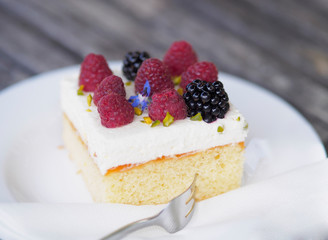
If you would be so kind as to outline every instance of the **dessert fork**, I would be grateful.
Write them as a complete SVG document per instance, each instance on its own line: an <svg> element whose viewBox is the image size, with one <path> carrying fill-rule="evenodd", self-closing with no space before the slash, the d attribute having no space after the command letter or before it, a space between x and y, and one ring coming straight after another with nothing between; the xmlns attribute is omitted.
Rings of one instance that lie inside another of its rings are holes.
<svg viewBox="0 0 328 240"><path fill-rule="evenodd" d="M157 215L134 222L131 223L100 239L101 240L116 240L124 238L127 235L135 231L146 227L155 225L160 226L170 233L174 233L184 228L188 223L191 219L194 212L195 206L195 196L196 188L195 184L197 176L196 174L192 183L187 190L169 202L169 204L160 212Z"/></svg>

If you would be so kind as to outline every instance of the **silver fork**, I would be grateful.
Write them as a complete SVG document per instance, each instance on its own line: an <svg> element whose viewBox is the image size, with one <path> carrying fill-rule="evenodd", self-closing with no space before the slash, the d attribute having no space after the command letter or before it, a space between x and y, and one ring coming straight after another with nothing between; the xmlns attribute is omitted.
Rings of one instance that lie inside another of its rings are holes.
<svg viewBox="0 0 328 240"><path fill-rule="evenodd" d="M196 200L195 199L196 186L195 185L197 174L196 174L192 183L187 190L169 202L169 204L160 212L157 215L134 222L131 223L102 238L99 240L116 240L124 238L127 235L137 230L147 227L155 225L163 227L167 232L172 233L179 231L185 227L191 219L194 212Z"/></svg>

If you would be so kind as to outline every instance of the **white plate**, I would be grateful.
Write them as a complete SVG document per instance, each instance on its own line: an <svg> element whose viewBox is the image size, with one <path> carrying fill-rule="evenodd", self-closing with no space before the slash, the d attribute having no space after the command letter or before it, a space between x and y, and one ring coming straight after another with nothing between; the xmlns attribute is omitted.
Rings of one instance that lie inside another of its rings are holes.
<svg viewBox="0 0 328 240"><path fill-rule="evenodd" d="M63 144L61 138L61 111L59 101L59 82L62 78L73 75L78 75L79 67L75 66L46 73L33 77L0 92L0 107L1 111L0 126L0 202L69 203L81 203L91 202L91 199L82 181L69 160L66 150L60 149ZM262 139L269 146L270 156L267 160L272 164L263 165L260 172L253 181L259 181L301 166L319 161L325 158L326 154L320 139L312 127L295 109L275 95L255 85L228 74L220 73L220 79L223 83L231 101L245 116L249 123L250 133L248 139ZM112 62L110 67L115 70L121 68L118 62Z"/></svg>

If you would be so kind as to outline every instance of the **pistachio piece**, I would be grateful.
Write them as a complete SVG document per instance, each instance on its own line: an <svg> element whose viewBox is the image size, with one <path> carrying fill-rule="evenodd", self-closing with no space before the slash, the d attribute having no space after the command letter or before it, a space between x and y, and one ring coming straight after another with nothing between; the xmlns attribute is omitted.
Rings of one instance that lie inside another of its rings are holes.
<svg viewBox="0 0 328 240"><path fill-rule="evenodd" d="M160 125L160 121L158 120L154 121L151 125L151 127L155 127L159 125Z"/></svg>
<svg viewBox="0 0 328 240"><path fill-rule="evenodd" d="M143 113L141 109L137 107L134 107L134 111L137 116L139 116Z"/></svg>
<svg viewBox="0 0 328 240"><path fill-rule="evenodd" d="M182 96L183 94L183 89L182 88L178 88L177 90L178 94Z"/></svg>
<svg viewBox="0 0 328 240"><path fill-rule="evenodd" d="M87 100L88 106L91 106L92 101L92 97L90 93L87 97Z"/></svg>
<svg viewBox="0 0 328 240"><path fill-rule="evenodd" d="M224 131L224 127L222 126L218 126L217 132L222 133Z"/></svg>
<svg viewBox="0 0 328 240"><path fill-rule="evenodd" d="M202 117L201 113L197 113L197 114L191 117L190 120L195 121L202 121L203 120Z"/></svg>
<svg viewBox="0 0 328 240"><path fill-rule="evenodd" d="M172 82L173 80L174 85L179 85L181 82L181 76L174 76L176 77L172 77Z"/></svg>
<svg viewBox="0 0 328 240"><path fill-rule="evenodd" d="M151 118L149 117L143 117L144 121L144 123L149 124L153 123L152 122Z"/></svg>
<svg viewBox="0 0 328 240"><path fill-rule="evenodd" d="M84 85L80 85L79 89L77 91L77 95L81 95L80 96L85 94L83 93Z"/></svg>
<svg viewBox="0 0 328 240"><path fill-rule="evenodd" d="M248 128L248 123L246 121L246 124L244 126L244 130L247 130Z"/></svg>
<svg viewBox="0 0 328 240"><path fill-rule="evenodd" d="M166 127L170 126L174 121L174 117L168 112L167 112L165 117L163 121L163 125Z"/></svg>

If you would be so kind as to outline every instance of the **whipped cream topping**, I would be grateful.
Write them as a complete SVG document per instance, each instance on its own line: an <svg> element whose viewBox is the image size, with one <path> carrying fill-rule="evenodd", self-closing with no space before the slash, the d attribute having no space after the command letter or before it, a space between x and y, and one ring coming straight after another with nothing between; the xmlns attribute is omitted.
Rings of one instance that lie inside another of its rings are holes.
<svg viewBox="0 0 328 240"><path fill-rule="evenodd" d="M241 142L245 140L247 133L246 123L245 119L237 109L230 102L230 109L224 118L209 124L202 121L192 121L188 118L176 121L168 127L164 127L162 124L153 128L146 124L141 122L145 116L149 116L146 110L140 117L135 115L133 123L117 128L107 128L101 125L100 117L96 107L93 102L91 107L88 106L87 97L90 93L86 93L82 96L77 95L78 83L78 73L61 80L61 104L64 112L77 130L81 138L87 146L90 155L94 160L100 171L104 175L111 168L128 164L139 164L147 162L163 156L168 156L204 150L212 147ZM115 75L122 77L123 81L126 81L122 75L119 65L110 66ZM134 94L134 83L129 86L125 86L127 95L127 99ZM224 130L221 134L217 130L219 126L223 126ZM86 111L89 108L91 112Z"/></svg>

